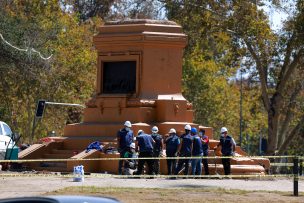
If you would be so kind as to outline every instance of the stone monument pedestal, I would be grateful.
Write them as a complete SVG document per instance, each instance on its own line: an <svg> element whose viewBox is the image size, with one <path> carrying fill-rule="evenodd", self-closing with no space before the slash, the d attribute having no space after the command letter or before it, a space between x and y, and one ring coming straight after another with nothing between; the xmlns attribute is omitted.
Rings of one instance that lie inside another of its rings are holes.
<svg viewBox="0 0 304 203"><path fill-rule="evenodd" d="M180 26L173 22L169 21L139 20L126 20L128 21L109 22L99 28L99 34L94 37L94 44L97 50L98 54L96 94L91 100L86 103L87 108L84 111L84 118L83 123L77 124L67 125L64 131L64 136L69 137L89 136L100 137L100 140L111 140L116 138L116 134L126 120L132 121L134 133L141 129L150 134L152 126L157 125L161 134L166 134L170 128L174 128L178 131L184 131L185 124L189 124L197 127L199 126L193 123L193 114L192 105L181 95L182 64L183 48L185 47L187 38Z"/></svg>

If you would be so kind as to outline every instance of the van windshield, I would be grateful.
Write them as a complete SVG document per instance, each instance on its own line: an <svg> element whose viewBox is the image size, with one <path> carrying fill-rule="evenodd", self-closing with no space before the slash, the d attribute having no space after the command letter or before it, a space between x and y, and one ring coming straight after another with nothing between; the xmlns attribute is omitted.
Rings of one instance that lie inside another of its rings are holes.
<svg viewBox="0 0 304 203"><path fill-rule="evenodd" d="M10 137L12 136L12 132L9 126L5 124L3 124L4 132L3 134L7 136L11 136Z"/></svg>

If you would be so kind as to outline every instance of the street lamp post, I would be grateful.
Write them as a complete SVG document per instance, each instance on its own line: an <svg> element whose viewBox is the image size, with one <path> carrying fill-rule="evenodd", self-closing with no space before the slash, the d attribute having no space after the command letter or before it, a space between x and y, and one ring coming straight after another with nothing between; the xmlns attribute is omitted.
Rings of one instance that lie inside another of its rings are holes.
<svg viewBox="0 0 304 203"><path fill-rule="evenodd" d="M242 125L243 121L242 108L242 101L243 97L242 99L243 92L242 87L243 79L242 75L243 77L243 71L241 68L240 72L241 70L241 74L240 89L240 120L239 125L240 129L239 140L239 144L241 148L242 140Z"/></svg>

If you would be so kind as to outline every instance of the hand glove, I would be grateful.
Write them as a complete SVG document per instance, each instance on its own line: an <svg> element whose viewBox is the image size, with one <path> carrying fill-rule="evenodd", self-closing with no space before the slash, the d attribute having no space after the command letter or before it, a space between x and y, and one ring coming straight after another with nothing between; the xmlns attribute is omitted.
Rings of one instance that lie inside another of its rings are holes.
<svg viewBox="0 0 304 203"><path fill-rule="evenodd" d="M135 164L133 162L129 162L129 166L131 169L135 168Z"/></svg>

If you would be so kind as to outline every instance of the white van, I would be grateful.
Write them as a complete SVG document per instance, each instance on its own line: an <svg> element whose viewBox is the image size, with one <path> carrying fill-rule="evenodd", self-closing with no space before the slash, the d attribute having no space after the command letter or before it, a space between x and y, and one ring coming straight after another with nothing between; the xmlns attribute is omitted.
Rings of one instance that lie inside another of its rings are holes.
<svg viewBox="0 0 304 203"><path fill-rule="evenodd" d="M6 151L8 148L12 148L14 146L14 142L12 138L13 134L9 126L5 123L1 121L0 122L0 160L4 160L5 159L5 155Z"/></svg>

